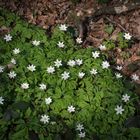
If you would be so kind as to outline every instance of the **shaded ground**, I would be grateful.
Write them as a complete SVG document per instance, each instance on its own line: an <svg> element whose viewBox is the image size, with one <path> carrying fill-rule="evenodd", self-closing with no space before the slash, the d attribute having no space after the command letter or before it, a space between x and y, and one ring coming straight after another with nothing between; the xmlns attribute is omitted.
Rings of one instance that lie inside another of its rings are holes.
<svg viewBox="0 0 140 140"><path fill-rule="evenodd" d="M21 17L25 19L30 23L40 26L49 31L51 31L56 24L65 23L74 27L79 28L80 23L86 18L84 17L89 17L98 9L106 6L108 9L108 6L112 7L118 5L120 5L126 3L130 3L135 1L137 0L126 0L122 2L121 0L112 0L110 3L106 4L99 5L95 0L80 0L80 2L73 2L77 0L20 0L22 1L14 0L8 0L6 1L0 0L0 6L11 10L12 11L17 12ZM83 44L84 47L87 47L89 45L96 47L97 47L102 43L104 39L111 39L116 40L117 36L117 34L123 29L118 26L114 26L113 32L109 35L105 30L107 25L112 24L105 18L107 17L113 21L121 25L126 31L130 32L130 34L136 36L136 37L140 37L140 9L139 9L129 12L118 15L105 15L88 24L88 31L86 34L85 40ZM139 68L140 64L140 42L138 41L134 41L132 47L128 49L115 49L115 50L114 54L116 63L123 66L123 73L129 76L133 73L137 73L140 77L140 68L135 69L131 70L126 67L130 64L132 64L137 60L137 64ZM137 82L140 83L140 81Z"/></svg>

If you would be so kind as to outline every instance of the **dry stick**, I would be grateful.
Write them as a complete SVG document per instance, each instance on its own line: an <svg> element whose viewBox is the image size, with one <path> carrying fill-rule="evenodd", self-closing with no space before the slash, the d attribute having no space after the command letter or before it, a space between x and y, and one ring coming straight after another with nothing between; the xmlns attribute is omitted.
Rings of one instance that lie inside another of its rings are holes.
<svg viewBox="0 0 140 140"><path fill-rule="evenodd" d="M122 25L112 20L108 17L106 17L104 18L108 20L108 21L122 29L123 31L128 32Z"/></svg>
<svg viewBox="0 0 140 140"><path fill-rule="evenodd" d="M113 24L117 26L125 32L130 32L128 31L120 24L112 20L108 17L105 17L105 19L106 19ZM139 42L140 40L140 36L138 36L132 35L134 39L138 40Z"/></svg>
<svg viewBox="0 0 140 140"><path fill-rule="evenodd" d="M111 7L105 7L101 8L95 12L91 18L97 17L103 15L118 15L124 13L129 12L133 10L139 9L140 7L140 1L139 1L135 3L130 3L119 6Z"/></svg>

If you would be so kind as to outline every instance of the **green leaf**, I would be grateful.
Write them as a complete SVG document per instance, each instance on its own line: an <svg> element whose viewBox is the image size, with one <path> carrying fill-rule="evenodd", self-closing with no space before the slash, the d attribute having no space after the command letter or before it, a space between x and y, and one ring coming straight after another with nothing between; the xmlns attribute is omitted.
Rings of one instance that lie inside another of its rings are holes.
<svg viewBox="0 0 140 140"><path fill-rule="evenodd" d="M12 117L12 110L8 109L7 109L3 116L3 119L7 121L9 121Z"/></svg>
<svg viewBox="0 0 140 140"><path fill-rule="evenodd" d="M110 34L113 32L114 28L112 24L111 25L107 25L105 29L105 33L106 31L109 35Z"/></svg>
<svg viewBox="0 0 140 140"><path fill-rule="evenodd" d="M11 136L11 140L19 140L19 139L23 140L27 140L28 136L28 129L26 128L24 128L16 132Z"/></svg>

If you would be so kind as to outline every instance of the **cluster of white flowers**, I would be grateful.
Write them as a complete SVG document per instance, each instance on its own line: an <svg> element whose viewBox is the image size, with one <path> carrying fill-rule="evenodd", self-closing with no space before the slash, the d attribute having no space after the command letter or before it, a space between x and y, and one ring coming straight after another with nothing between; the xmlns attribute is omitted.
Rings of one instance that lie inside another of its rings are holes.
<svg viewBox="0 0 140 140"><path fill-rule="evenodd" d="M46 69L47 73L52 74L55 72L55 67L59 68L60 67L62 66L62 60L56 59L56 61L54 61L54 66L56 67L50 66ZM80 66L81 65L83 64L83 60L81 59L77 59L75 60L69 60L67 63L68 66L73 67L76 65ZM79 134L78 134L80 138L84 138L85 136L84 128L83 124L77 124L76 129L78 132L79 130ZM44 124L49 123L50 119L50 117L49 116L44 114L45 115L41 115L41 117L40 121L44 123ZM124 110L124 109L121 105L117 105L115 109L117 115L118 114L122 114ZM70 73L65 71L61 74L61 78L64 80L66 80L70 77ZM10 79L14 79L17 75L15 71L10 71L8 74L8 75ZM102 64L101 63L103 69L106 69L110 67L110 65L108 61L103 61ZM36 71L36 66L32 64L27 66L27 69L32 72ZM100 52L96 51L94 52L92 52L92 57L95 59L100 57ZM68 112L71 113L75 112L75 108L73 105L69 105L67 109ZM122 96L122 101L127 102L129 101L130 97L128 94L126 94ZM12 40L12 36L10 34L6 34L4 38L5 41L8 42ZM45 100L46 105L48 105L52 103L52 98L50 97L46 97ZM64 42L63 41L59 41L56 45L60 48L64 48L65 46ZM23 89L27 89L29 88L29 84L25 82L21 84L21 88ZM67 31L67 27L68 28L65 24L61 24L59 28L62 31ZM46 86L47 87L44 83L40 83L42 84L39 84L39 89L42 90L46 90ZM132 80L137 81L139 80L139 76L135 74L134 74L131 76ZM125 32L124 37L126 40L130 40L132 36L128 33L126 33ZM34 40L32 41L32 45L37 46L41 45L40 44L40 41ZM15 48L12 53L16 55L20 53L20 49L19 48ZM104 45L100 45L99 47L100 51L104 51L107 50L106 46ZM98 70L94 68L90 71L91 75L95 75L99 72L96 71ZM78 73L78 76L81 80L85 75L85 73L81 71L81 72ZM76 40L77 43L80 44L83 42L81 38L79 36ZM115 73L116 77L116 78L120 78L123 76L119 73ZM16 61L13 57L11 60L11 63L15 65L16 63ZM4 100L2 96L0 98L0 104L3 104ZM0 73L2 73L4 69L4 67L2 66L0 66ZM116 69L120 71L122 68L122 66L117 66Z"/></svg>
<svg viewBox="0 0 140 140"><path fill-rule="evenodd" d="M81 59L77 59L75 60L69 60L67 63L68 66L75 67L73 66L78 65L79 66L83 64L83 60Z"/></svg>
<svg viewBox="0 0 140 140"><path fill-rule="evenodd" d="M122 114L124 110L124 109L121 104L120 107L118 104L115 109L117 115L120 114ZM127 94L126 94L122 96L122 101L127 102L130 100L130 96Z"/></svg>
<svg viewBox="0 0 140 140"><path fill-rule="evenodd" d="M54 66L56 67L51 66L47 68L47 72L50 74L53 74L55 71L55 67L60 68L58 67L62 66L62 60L56 59L58 60L54 61ZM81 59L77 59L75 60L69 60L67 63L68 66L75 67L73 66L77 65L79 66L83 64L83 60ZM61 74L61 78L64 80L66 80L70 77L70 73L65 71ZM80 72L79 71L78 76L79 78L83 78L85 74L86 73Z"/></svg>
<svg viewBox="0 0 140 140"><path fill-rule="evenodd" d="M84 130L83 132L84 128L83 124L80 124L80 123L76 125L76 130L79 131L78 137L79 135L80 138L84 138L85 137L85 133Z"/></svg>

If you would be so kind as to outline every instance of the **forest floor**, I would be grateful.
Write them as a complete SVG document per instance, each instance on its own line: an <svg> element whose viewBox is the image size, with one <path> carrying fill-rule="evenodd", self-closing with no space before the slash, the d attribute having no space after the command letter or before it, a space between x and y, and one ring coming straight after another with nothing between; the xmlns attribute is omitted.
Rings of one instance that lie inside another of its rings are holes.
<svg viewBox="0 0 140 140"><path fill-rule="evenodd" d="M87 21L84 19L91 17L98 9L102 9L104 8L109 9L113 7L120 6L132 3L140 0L124 0L126 1L118 0L113 0L106 4L100 4L95 0L80 0L77 2L75 2L79 0L20 0L22 1L14 0L8 0L6 1L0 0L0 6L15 12L28 22L39 26L50 32L52 31L55 25L60 24L66 24L75 28L79 29L77 32L80 34L80 27L81 23ZM106 39L111 39L116 41L118 33L122 31L124 32L128 32L137 39L132 42L132 44L129 48L121 49L117 48L111 52L117 64L124 66L122 71L125 75L129 76L135 73L140 76L140 5L137 9L133 9L129 11L123 12L119 14L102 14L97 18L86 23L87 29L86 33L82 33L81 37L83 37L83 47L93 46L98 47ZM129 64L136 64L138 68L131 70L127 69ZM111 34L106 33L106 29L111 26L113 27ZM140 81L137 82L140 83Z"/></svg>

